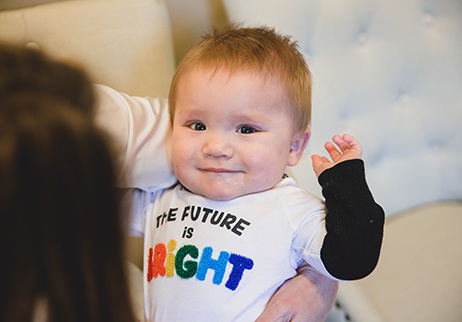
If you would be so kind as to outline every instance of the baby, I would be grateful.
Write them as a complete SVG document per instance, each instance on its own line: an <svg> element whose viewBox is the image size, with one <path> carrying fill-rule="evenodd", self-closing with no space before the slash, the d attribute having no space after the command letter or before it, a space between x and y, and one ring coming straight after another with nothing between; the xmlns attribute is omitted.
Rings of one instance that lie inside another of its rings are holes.
<svg viewBox="0 0 462 322"><path fill-rule="evenodd" d="M311 99L311 76L304 58L293 41L269 28L244 28L231 26L209 34L186 54L173 79L169 99L170 116L173 129L171 151L173 167L179 182L171 188L148 192L139 190L135 193L131 216L131 228L145 236L145 286L146 318L151 321L254 321L261 314L273 293L288 279L296 275L296 268L305 261L322 274L336 280L350 280L362 278L372 272L378 262L383 232L384 214L382 208L376 204L366 184L361 145L350 135L334 136L333 143L327 143L326 148L333 162L319 155L312 156L313 166L323 188L325 202L300 188L294 180L285 174L285 169L298 163L310 137Z"/></svg>

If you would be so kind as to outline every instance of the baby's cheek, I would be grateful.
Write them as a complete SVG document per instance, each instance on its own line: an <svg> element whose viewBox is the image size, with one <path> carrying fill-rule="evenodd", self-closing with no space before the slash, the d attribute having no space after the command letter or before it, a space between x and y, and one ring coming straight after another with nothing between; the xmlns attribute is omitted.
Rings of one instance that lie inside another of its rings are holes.
<svg viewBox="0 0 462 322"><path fill-rule="evenodd" d="M172 144L171 156L173 165L174 167L179 166L185 162L183 160L186 156L188 151L184 145L184 143L180 141L176 141L178 142Z"/></svg>
<svg viewBox="0 0 462 322"><path fill-rule="evenodd" d="M172 156L171 154L172 162L172 166L174 171L177 176L181 173L184 167L184 163L182 157L183 157L182 154L177 153L178 150L174 149L172 149Z"/></svg>
<svg viewBox="0 0 462 322"><path fill-rule="evenodd" d="M176 165L178 166L174 166L174 169L175 175L181 184L189 189L191 179L189 178L188 173L190 173L189 171L180 165Z"/></svg>
<svg viewBox="0 0 462 322"><path fill-rule="evenodd" d="M264 156L258 159L254 159L255 162L253 167L254 171L253 171L258 180L268 188L272 187L279 182L282 177L284 173L286 168L286 163L282 161L284 160L284 156L279 152L274 151L274 154Z"/></svg>

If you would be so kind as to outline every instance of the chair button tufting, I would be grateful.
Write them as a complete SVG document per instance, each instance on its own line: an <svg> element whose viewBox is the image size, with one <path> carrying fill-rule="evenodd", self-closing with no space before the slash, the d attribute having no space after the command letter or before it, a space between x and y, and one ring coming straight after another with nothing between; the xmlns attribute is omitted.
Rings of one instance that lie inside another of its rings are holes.
<svg viewBox="0 0 462 322"><path fill-rule="evenodd" d="M27 41L29 42L25 43L24 47L27 49L39 51L41 51L41 47L38 42L32 41Z"/></svg>
<svg viewBox="0 0 462 322"><path fill-rule="evenodd" d="M423 20L426 25L429 25L433 24L435 18L434 15L428 12L427 12L423 14Z"/></svg>
<svg viewBox="0 0 462 322"><path fill-rule="evenodd" d="M399 95L399 99L402 103L406 103L409 102L410 98L410 94L407 92L400 92Z"/></svg>
<svg viewBox="0 0 462 322"><path fill-rule="evenodd" d="M367 33L363 32L361 32L360 34L359 32L357 39L360 44L365 44L368 39L368 37Z"/></svg>
<svg viewBox="0 0 462 322"><path fill-rule="evenodd" d="M438 152L442 150L444 145L444 143L442 141L438 140L433 140L429 142L429 146L430 150L434 152Z"/></svg>

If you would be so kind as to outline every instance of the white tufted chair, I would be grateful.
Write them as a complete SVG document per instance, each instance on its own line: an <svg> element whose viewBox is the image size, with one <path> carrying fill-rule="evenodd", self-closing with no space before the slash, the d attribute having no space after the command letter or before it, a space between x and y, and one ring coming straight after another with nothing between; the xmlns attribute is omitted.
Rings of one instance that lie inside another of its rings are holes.
<svg viewBox="0 0 462 322"><path fill-rule="evenodd" d="M303 186L319 194L319 189L311 168L309 154L323 152L323 145L333 134L346 132L358 137L363 146L369 184L377 201L384 207L387 217L382 255L377 269L370 277L358 282L341 283L337 306L328 321L354 320L359 322L462 321L462 278L459 270L462 265L462 235L459 230L462 225L462 1L458 0L286 0L282 1L248 0L223 0L230 20L248 25L269 25L299 41L313 74L313 112L312 137L303 161L293 171Z"/></svg>

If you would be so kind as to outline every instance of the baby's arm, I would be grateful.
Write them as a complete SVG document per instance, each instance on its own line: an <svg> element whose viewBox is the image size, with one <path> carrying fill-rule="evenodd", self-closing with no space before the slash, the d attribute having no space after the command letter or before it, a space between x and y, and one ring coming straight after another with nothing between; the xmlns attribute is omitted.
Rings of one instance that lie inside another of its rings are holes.
<svg viewBox="0 0 462 322"><path fill-rule="evenodd" d="M146 191L154 191L168 187L175 183L176 179L172 170L167 146L170 138L170 125L167 105L165 100L134 97L121 93L109 87L101 85L94 85L97 99L96 110L96 121L109 135L117 153L120 166L124 170L118 181L118 188L136 187ZM127 233L126 248L127 259L142 268L143 258L143 236ZM141 205L139 198L134 201L130 199L141 194L141 192L131 188L125 192L125 200L136 205ZM134 211L126 209L127 217ZM131 222L130 218L124 218Z"/></svg>
<svg viewBox="0 0 462 322"><path fill-rule="evenodd" d="M171 166L168 146L171 132L167 102L163 99L135 97L130 96L103 85L95 85L97 99L96 112L96 121L102 128L108 132L118 153L120 166L125 172L118 184L119 187L138 188L145 190L154 191L168 187L175 183L176 179Z"/></svg>
<svg viewBox="0 0 462 322"><path fill-rule="evenodd" d="M384 214L383 210L375 201L367 185L365 177L364 164L361 159L362 149L358 141L349 135L337 136L332 137L339 150L330 141L325 146L332 160L316 155L312 156L313 168L323 189L322 192L325 199L327 213L326 218L326 228L327 232L321 251L321 257L324 264L329 273L338 279L351 280L363 278L372 272L377 264L379 257L383 235Z"/></svg>

